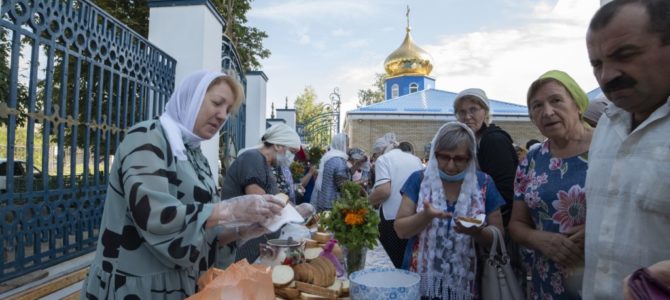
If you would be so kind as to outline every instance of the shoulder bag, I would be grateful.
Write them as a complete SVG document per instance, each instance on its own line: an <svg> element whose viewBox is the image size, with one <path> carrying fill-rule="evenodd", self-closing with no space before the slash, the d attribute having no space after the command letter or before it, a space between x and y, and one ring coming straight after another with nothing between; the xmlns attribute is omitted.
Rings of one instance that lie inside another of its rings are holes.
<svg viewBox="0 0 670 300"><path fill-rule="evenodd" d="M482 284L481 288L482 294L482 299L487 300L521 300L525 298L520 285L515 275L511 266L510 261L502 235L498 228L494 226L487 226L484 230L489 230L493 236L493 241L488 256L483 263Z"/></svg>

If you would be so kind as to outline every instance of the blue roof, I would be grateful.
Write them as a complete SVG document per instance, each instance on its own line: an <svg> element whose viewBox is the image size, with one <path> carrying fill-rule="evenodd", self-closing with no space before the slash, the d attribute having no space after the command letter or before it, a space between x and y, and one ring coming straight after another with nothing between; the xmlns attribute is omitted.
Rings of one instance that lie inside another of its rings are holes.
<svg viewBox="0 0 670 300"><path fill-rule="evenodd" d="M453 103L457 95L456 93L433 89L420 91L366 106L350 111L347 113L360 114L374 114L383 113L406 114L454 114L453 107ZM528 111L526 106L497 100L489 99L489 104L494 115L528 116Z"/></svg>
<svg viewBox="0 0 670 300"><path fill-rule="evenodd" d="M587 93L589 100L592 100L599 97L604 96L604 94L600 88L596 88L591 91Z"/></svg>

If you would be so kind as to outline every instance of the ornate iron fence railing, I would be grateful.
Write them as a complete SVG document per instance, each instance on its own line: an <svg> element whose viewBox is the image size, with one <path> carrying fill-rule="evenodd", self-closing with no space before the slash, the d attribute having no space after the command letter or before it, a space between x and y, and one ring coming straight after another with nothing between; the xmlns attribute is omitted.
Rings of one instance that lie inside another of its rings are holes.
<svg viewBox="0 0 670 300"><path fill-rule="evenodd" d="M318 146L325 148L330 144L332 137L340 132L340 111L341 101L339 89L337 86L329 96L330 100L330 103L324 105L324 111L299 124L304 135L304 142L313 146Z"/></svg>
<svg viewBox="0 0 670 300"><path fill-rule="evenodd" d="M238 113L228 119L221 133L219 145L220 157L223 161L234 159L238 150L245 144L246 116L246 102L241 105ZM245 74L240 61L238 53L233 43L227 36L222 35L222 71L236 77L246 90L247 83ZM221 170L225 171L225 168Z"/></svg>
<svg viewBox="0 0 670 300"><path fill-rule="evenodd" d="M160 114L174 87L176 61L129 28L86 0L4 0L0 12L0 141L3 145L0 160L0 282L79 256L95 249L110 168L115 150L127 128L138 122Z"/></svg>

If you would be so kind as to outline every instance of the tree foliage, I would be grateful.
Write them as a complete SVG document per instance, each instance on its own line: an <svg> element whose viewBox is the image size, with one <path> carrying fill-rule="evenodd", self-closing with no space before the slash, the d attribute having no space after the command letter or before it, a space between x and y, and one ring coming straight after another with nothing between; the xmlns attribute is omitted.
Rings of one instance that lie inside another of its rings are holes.
<svg viewBox="0 0 670 300"><path fill-rule="evenodd" d="M260 69L261 65L259 60L270 56L271 52L267 49L263 47L263 40L268 37L267 33L254 27L247 25L246 13L251 9L251 0L215 0L214 4L227 23L225 30L225 34L232 40L240 56L242 67L245 71ZM91 0L97 5L143 36L148 37L149 15L149 8L146 0Z"/></svg>
<svg viewBox="0 0 670 300"><path fill-rule="evenodd" d="M296 110L296 119L297 123L304 124L310 120L324 112L325 112L325 105L322 103L317 103L317 96L314 88L310 86L306 86L301 94L297 96L295 102L294 106Z"/></svg>
<svg viewBox="0 0 670 300"><path fill-rule="evenodd" d="M256 28L246 25L247 21L246 14L251 8L250 2L253 0L218 0L214 2L218 10L224 17L227 23L225 33L234 43L238 52L244 70L258 70L261 66L259 60L270 56L271 52L263 47L262 43L264 39L268 37L267 33Z"/></svg>
<svg viewBox="0 0 670 300"><path fill-rule="evenodd" d="M144 37L148 37L149 17L149 9L147 0L92 0L92 2L138 33Z"/></svg>
<svg viewBox="0 0 670 300"><path fill-rule="evenodd" d="M372 85L372 88L358 90L358 95L359 101L357 105L358 108L365 106L383 101L385 97L384 81L386 78L386 74L380 73L375 73L375 81Z"/></svg>

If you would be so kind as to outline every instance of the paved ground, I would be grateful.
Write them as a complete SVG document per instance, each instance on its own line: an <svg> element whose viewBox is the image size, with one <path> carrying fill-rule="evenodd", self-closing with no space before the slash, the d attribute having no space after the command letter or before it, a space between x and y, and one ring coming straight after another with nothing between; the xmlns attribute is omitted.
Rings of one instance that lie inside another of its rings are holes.
<svg viewBox="0 0 670 300"><path fill-rule="evenodd" d="M376 247L372 250L368 250L367 252L365 268L394 268L393 264L381 245L378 240Z"/></svg>

